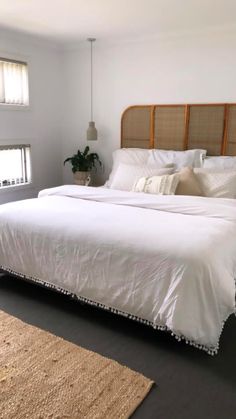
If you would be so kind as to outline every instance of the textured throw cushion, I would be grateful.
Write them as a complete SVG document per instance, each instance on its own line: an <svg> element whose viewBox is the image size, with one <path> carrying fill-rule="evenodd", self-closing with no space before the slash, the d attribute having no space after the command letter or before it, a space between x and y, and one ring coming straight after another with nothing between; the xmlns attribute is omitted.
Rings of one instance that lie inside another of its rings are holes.
<svg viewBox="0 0 236 419"><path fill-rule="evenodd" d="M235 170L236 172L236 157L234 156L215 156L211 157L206 156L203 162L203 168L209 169L222 170Z"/></svg>
<svg viewBox="0 0 236 419"><path fill-rule="evenodd" d="M111 189L116 189L120 190L131 191L135 182L141 177L145 177L157 175L169 174L173 172L173 168L169 168L157 169L156 167L152 167L145 165L131 165L120 163L114 175L112 182L110 186Z"/></svg>
<svg viewBox="0 0 236 419"><path fill-rule="evenodd" d="M146 164L155 165L158 167L162 167L169 163L174 163L176 171L180 169L187 166L196 168L197 167L202 167L203 163L203 158L207 152L204 150L191 150L181 151L163 150L154 149L150 151L150 155Z"/></svg>
<svg viewBox="0 0 236 419"><path fill-rule="evenodd" d="M113 163L112 170L109 177L108 181L106 182L104 186L109 187L110 187L112 183L118 167L121 163L137 165L143 165L147 164L148 157L149 157L150 150L146 149L132 148L123 148L114 151L112 157L113 155Z"/></svg>
<svg viewBox="0 0 236 419"><path fill-rule="evenodd" d="M197 178L193 171L193 169L189 167L184 167L186 168L181 169L179 173L179 182L176 191L176 195L183 195L198 196L202 196L204 195Z"/></svg>
<svg viewBox="0 0 236 419"><path fill-rule="evenodd" d="M133 191L138 192L143 192L153 194L167 195L171 195L175 194L176 188L178 184L179 180L179 174L173 174L171 175L167 175L147 177L143 177L141 178L134 184Z"/></svg>
<svg viewBox="0 0 236 419"><path fill-rule="evenodd" d="M193 169L204 195L208 197L225 198L236 198L236 171L213 171L210 169Z"/></svg>

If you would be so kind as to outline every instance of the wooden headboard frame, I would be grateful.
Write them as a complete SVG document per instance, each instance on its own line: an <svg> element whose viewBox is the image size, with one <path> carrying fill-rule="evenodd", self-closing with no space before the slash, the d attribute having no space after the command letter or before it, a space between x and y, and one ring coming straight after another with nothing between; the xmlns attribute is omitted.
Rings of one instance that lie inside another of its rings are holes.
<svg viewBox="0 0 236 419"><path fill-rule="evenodd" d="M207 104L168 104L137 105L128 107L122 114L121 125L121 147L155 148L166 149L183 150L197 148L202 149L206 149L209 155L236 155L236 103L212 103Z"/></svg>

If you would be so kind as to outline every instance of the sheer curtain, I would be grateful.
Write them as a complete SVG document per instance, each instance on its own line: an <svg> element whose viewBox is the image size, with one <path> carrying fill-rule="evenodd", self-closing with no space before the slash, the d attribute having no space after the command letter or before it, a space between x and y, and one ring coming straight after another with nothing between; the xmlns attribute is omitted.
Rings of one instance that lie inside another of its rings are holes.
<svg viewBox="0 0 236 419"><path fill-rule="evenodd" d="M1 103L17 105L28 105L29 100L28 93L28 73L27 64L25 63L5 61L0 59L0 101Z"/></svg>

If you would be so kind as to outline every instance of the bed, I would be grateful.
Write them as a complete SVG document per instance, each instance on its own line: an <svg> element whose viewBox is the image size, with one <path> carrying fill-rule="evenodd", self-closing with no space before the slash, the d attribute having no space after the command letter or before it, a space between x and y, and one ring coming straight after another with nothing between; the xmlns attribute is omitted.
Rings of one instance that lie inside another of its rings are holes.
<svg viewBox="0 0 236 419"><path fill-rule="evenodd" d="M0 209L0 267L4 271L68 294L80 300L128 317L161 330L168 330L175 337L212 354L217 353L223 324L235 310L236 246L236 199L173 195L157 195L112 189L108 187L87 187L71 185L40 191L39 198L2 205ZM131 146L133 135L136 148L138 135L130 122L135 125L135 116L122 116L122 144ZM186 150L186 128L191 126L190 114L187 119L185 107L184 129L182 129L183 146ZM149 141L153 141L153 126L152 107L146 114L149 126ZM228 128L232 123L223 123L222 140L227 151ZM159 124L163 140L164 126ZM140 121L138 117L138 132L140 135ZM169 130L168 136L174 141Z"/></svg>

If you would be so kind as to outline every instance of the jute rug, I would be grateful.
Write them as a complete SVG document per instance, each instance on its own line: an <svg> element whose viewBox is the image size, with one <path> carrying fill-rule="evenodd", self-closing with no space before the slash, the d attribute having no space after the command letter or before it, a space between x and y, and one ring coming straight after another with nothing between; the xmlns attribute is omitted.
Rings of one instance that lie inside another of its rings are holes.
<svg viewBox="0 0 236 419"><path fill-rule="evenodd" d="M153 382L142 375L114 361L87 350L28 324L0 310L0 419L7 419L100 419L118 419L129 418L151 389Z"/></svg>

